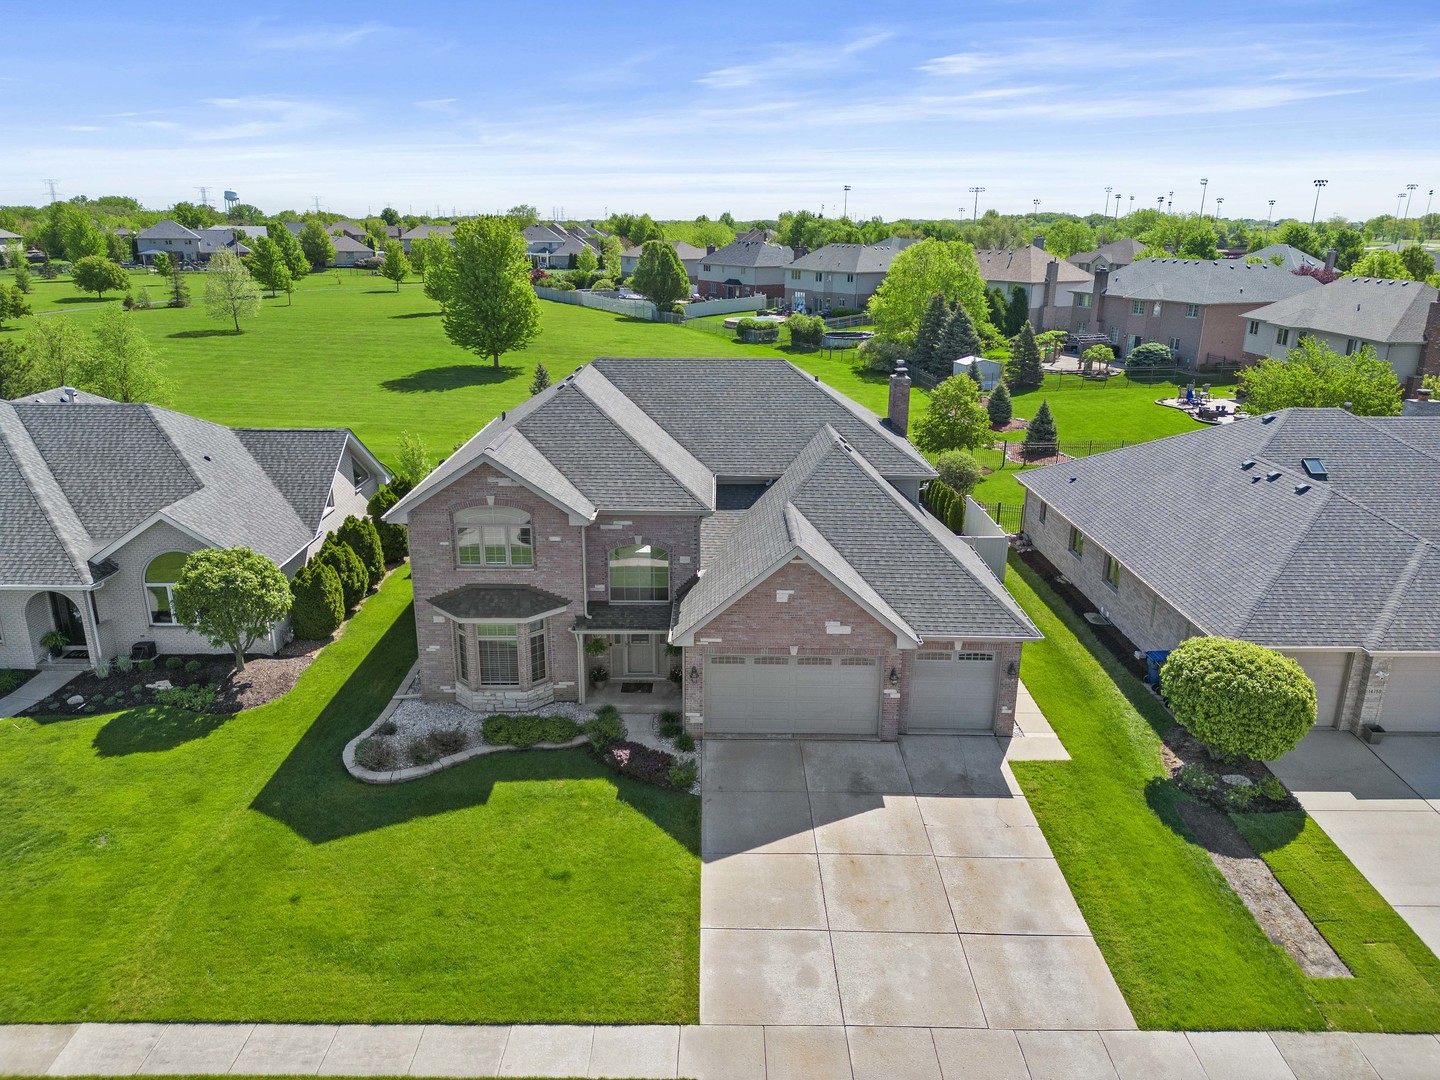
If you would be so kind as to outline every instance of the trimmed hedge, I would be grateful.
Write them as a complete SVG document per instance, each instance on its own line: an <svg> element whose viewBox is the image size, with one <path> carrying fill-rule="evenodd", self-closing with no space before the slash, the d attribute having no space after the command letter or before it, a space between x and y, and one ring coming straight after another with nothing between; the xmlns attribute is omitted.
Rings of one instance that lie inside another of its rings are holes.
<svg viewBox="0 0 1440 1080"><path fill-rule="evenodd" d="M343 603L347 612L356 609L368 590L369 578L365 565L351 547L337 539L332 533L326 538L320 550L312 560L326 563L336 572L341 587Z"/></svg>
<svg viewBox="0 0 1440 1080"><path fill-rule="evenodd" d="M345 610L343 593L338 575L332 566L325 562L316 560L299 569L290 583L293 600L290 614L293 631L298 638L309 640L324 640L334 634L343 621Z"/></svg>
<svg viewBox="0 0 1440 1080"><path fill-rule="evenodd" d="M408 553L408 534L405 526L386 523L382 519L383 514L396 504L402 496L396 492L393 485L388 485L379 490L368 502L367 511L374 525L381 544L383 558L386 563L395 563L404 559Z"/></svg>
<svg viewBox="0 0 1440 1080"><path fill-rule="evenodd" d="M352 515L347 517L336 532L338 539L352 549L359 558L366 572L368 588L375 588L383 578L385 570L385 560L380 539L373 523L368 517L362 518Z"/></svg>
<svg viewBox="0 0 1440 1080"><path fill-rule="evenodd" d="M579 725L565 717L551 716L497 714L485 718L482 723L482 737L487 745L508 745L523 749L532 747L540 743L566 743L576 738L580 733Z"/></svg>
<svg viewBox="0 0 1440 1080"><path fill-rule="evenodd" d="M1292 749L1316 722L1316 693L1314 684L1295 660L1255 643L1216 637L1196 637L1185 640L1172 652L1161 670L1161 688L1179 722L1215 753L1223 757L1274 761Z"/></svg>

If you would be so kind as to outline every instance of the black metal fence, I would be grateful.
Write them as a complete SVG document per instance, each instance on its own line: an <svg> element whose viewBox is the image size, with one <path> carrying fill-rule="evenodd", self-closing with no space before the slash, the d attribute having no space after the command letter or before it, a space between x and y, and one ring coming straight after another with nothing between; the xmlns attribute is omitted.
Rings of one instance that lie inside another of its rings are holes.
<svg viewBox="0 0 1440 1080"><path fill-rule="evenodd" d="M1007 533L1014 534L1023 530L1023 503L989 503L979 502L978 505Z"/></svg>

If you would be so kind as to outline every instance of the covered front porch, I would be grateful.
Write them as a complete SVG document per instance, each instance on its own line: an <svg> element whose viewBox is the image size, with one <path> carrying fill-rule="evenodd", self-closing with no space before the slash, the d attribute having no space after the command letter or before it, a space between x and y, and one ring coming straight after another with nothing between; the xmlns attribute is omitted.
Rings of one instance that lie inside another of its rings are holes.
<svg viewBox="0 0 1440 1080"><path fill-rule="evenodd" d="M581 702L593 707L610 703L622 712L643 713L678 707L683 703L680 685L671 679L671 673L681 669L682 657L669 646L670 604L594 604L586 615L576 617L573 629L585 677L581 690Z"/></svg>

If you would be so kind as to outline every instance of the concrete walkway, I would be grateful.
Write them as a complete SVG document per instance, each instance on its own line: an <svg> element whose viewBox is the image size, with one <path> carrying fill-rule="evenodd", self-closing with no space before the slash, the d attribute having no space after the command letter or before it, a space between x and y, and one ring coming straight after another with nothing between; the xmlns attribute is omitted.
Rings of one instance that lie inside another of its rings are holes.
<svg viewBox="0 0 1440 1080"><path fill-rule="evenodd" d="M1325 1033L1046 1031L958 1028L697 1026L618 1027L372 1025L142 1024L0 1025L0 1075L398 1075L444 1077L654 1077L702 1080L1126 1080L1431 1080L1440 1075L1440 1043L1434 1036Z"/></svg>
<svg viewBox="0 0 1440 1080"><path fill-rule="evenodd" d="M78 667L50 668L40 671L14 692L0 699L0 718L16 717L53 694L86 669Z"/></svg>
<svg viewBox="0 0 1440 1080"><path fill-rule="evenodd" d="M1311 816L1433 952L1440 956L1440 735L1391 735L1372 747L1347 732L1319 729L1310 732L1296 749L1271 767L1288 786Z"/></svg>

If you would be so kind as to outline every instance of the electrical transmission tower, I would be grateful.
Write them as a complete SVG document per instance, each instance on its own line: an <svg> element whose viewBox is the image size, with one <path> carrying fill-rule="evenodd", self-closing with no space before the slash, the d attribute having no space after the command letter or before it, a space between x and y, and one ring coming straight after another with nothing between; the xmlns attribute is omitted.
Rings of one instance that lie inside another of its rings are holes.
<svg viewBox="0 0 1440 1080"><path fill-rule="evenodd" d="M207 186L198 186L196 189L200 196L201 200L201 205L208 207L209 189Z"/></svg>
<svg viewBox="0 0 1440 1080"><path fill-rule="evenodd" d="M57 189L58 180L53 178L46 178L43 182L47 185L49 193L49 198L51 203L57 201Z"/></svg>

